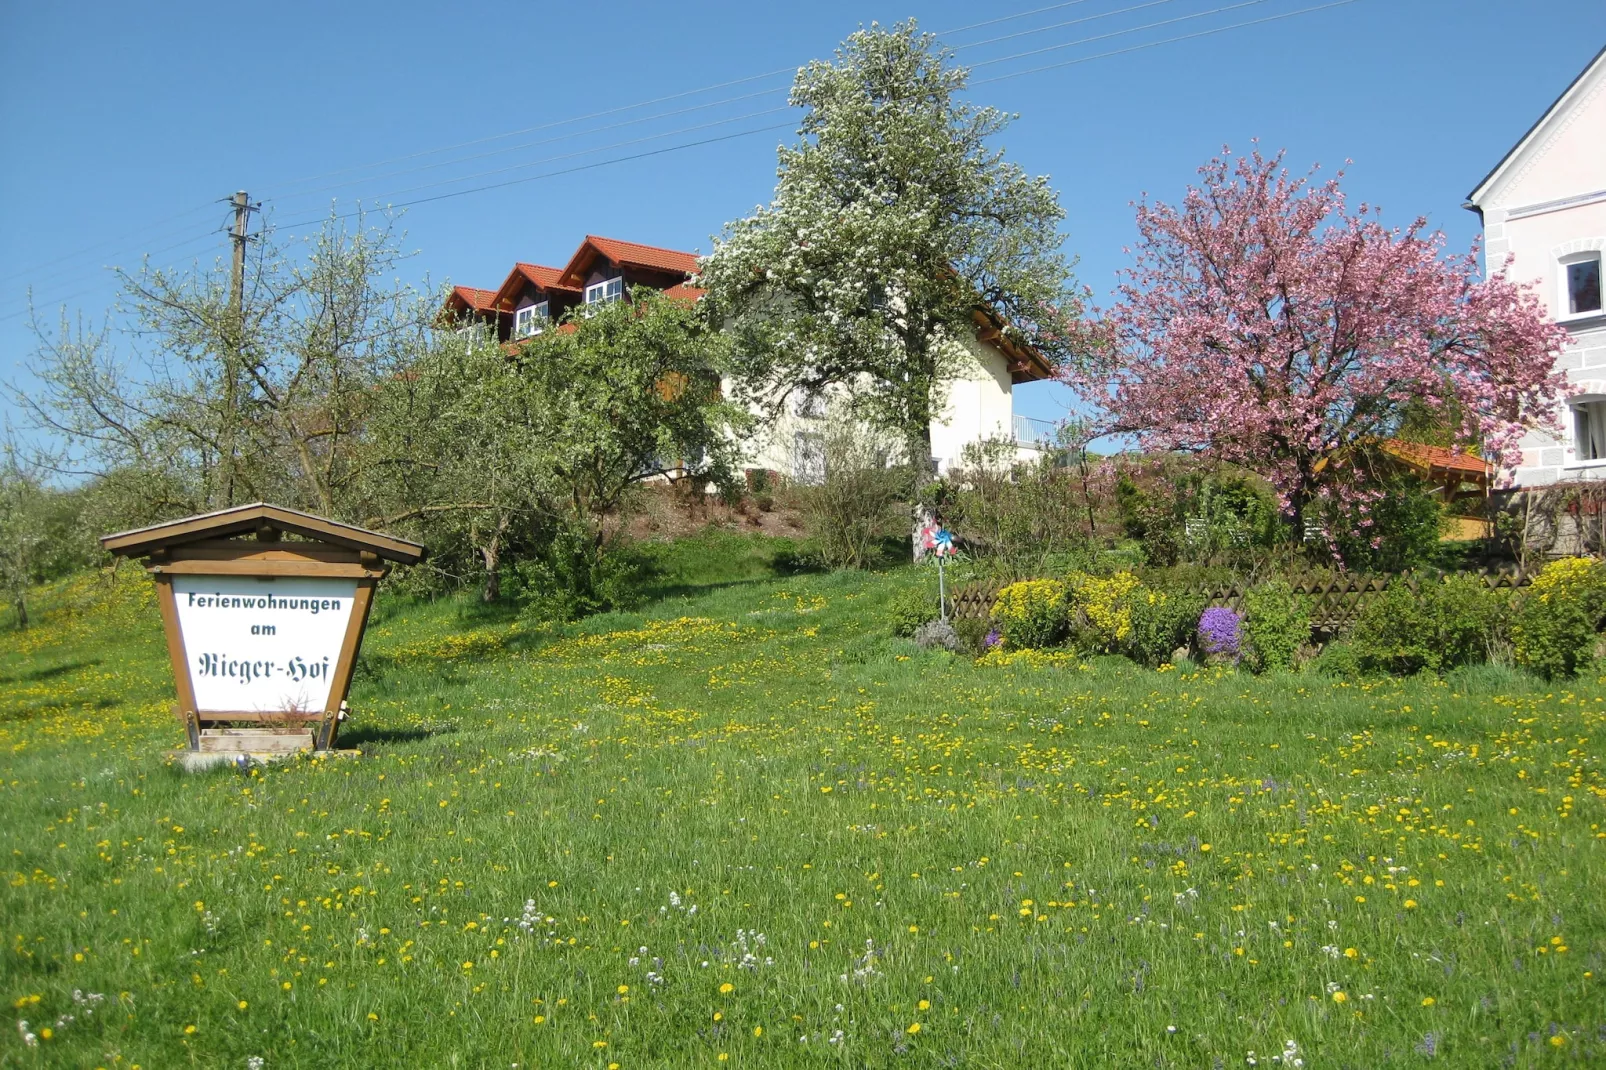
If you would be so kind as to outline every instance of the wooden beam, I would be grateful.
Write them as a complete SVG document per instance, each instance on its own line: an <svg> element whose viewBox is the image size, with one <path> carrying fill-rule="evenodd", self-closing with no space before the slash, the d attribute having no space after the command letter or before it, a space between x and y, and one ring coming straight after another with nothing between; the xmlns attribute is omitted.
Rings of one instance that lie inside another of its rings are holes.
<svg viewBox="0 0 1606 1070"><path fill-rule="evenodd" d="M191 575L303 577L377 579L384 577L386 569L370 568L358 563L353 563L295 560L247 560L179 560L165 564L147 566L150 573L165 575Z"/></svg>

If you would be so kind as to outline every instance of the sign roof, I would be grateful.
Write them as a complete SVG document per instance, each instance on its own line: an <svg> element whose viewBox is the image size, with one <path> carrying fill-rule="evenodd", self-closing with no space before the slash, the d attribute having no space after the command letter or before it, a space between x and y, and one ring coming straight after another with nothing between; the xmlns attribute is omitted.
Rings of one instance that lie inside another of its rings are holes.
<svg viewBox="0 0 1606 1070"><path fill-rule="evenodd" d="M428 551L422 545L285 507L259 502L104 536L99 540L103 548L118 556L139 557L158 549L196 541L253 532L264 528L287 532L359 550L365 550L392 561L409 564L422 560Z"/></svg>

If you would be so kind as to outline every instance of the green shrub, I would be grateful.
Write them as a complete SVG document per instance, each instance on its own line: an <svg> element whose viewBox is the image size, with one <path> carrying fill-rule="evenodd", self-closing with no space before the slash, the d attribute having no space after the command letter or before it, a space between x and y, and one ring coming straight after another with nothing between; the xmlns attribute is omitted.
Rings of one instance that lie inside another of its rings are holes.
<svg viewBox="0 0 1606 1070"><path fill-rule="evenodd" d="M1396 580L1379 596L1365 606L1349 636L1355 662L1360 672L1408 675L1424 671L1440 673L1465 665L1484 663L1505 629L1505 598L1487 589L1477 577L1452 575L1440 580L1423 580L1414 593L1404 580Z"/></svg>
<svg viewBox="0 0 1606 1070"><path fill-rule="evenodd" d="M1361 669L1354 647L1349 643L1342 640L1328 643L1312 664L1313 669L1321 676L1333 679L1353 679L1361 675Z"/></svg>
<svg viewBox="0 0 1606 1070"><path fill-rule="evenodd" d="M936 593L922 585L905 589L894 596L888 607L891 634L900 638L912 638L920 626L939 616Z"/></svg>
<svg viewBox="0 0 1606 1070"><path fill-rule="evenodd" d="M1296 595L1285 581L1274 580L1251 589L1244 596L1244 632L1248 642L1247 660L1251 669L1257 672L1293 669L1297 652L1310 640L1310 608L1307 599Z"/></svg>
<svg viewBox="0 0 1606 1070"><path fill-rule="evenodd" d="M1128 597L1130 616L1130 629L1123 650L1134 661L1151 668L1170 661L1176 648L1188 646L1204 605L1204 599L1156 588L1138 587Z"/></svg>
<svg viewBox="0 0 1606 1070"><path fill-rule="evenodd" d="M1012 583L999 591L989 616L1000 632L1007 650L1038 649L1052 646L1064 639L1068 624L1067 585L1057 580L1039 579Z"/></svg>
<svg viewBox="0 0 1606 1070"><path fill-rule="evenodd" d="M1572 677L1591 660L1596 636L1596 627L1606 606L1606 570L1598 562L1576 557L1557 560L1547 565L1531 584L1511 632L1516 663L1546 679Z"/></svg>
<svg viewBox="0 0 1606 1070"><path fill-rule="evenodd" d="M954 629L965 651L973 656L979 656L985 652L985 641L993 626L989 620L975 618L964 618L952 620Z"/></svg>
<svg viewBox="0 0 1606 1070"><path fill-rule="evenodd" d="M1363 528L1356 526L1356 517L1340 511L1336 503L1325 519L1335 533L1335 547L1348 568L1378 572L1398 572L1435 564L1441 553L1440 538L1447 528L1447 519L1432 486L1414 476L1402 475L1384 481L1377 488L1381 495L1370 506L1367 514L1370 524Z"/></svg>

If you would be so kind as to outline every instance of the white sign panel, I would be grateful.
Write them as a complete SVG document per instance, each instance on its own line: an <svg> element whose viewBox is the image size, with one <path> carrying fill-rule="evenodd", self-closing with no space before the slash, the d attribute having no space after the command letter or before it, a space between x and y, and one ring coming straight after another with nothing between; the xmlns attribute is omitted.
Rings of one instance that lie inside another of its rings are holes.
<svg viewBox="0 0 1606 1070"><path fill-rule="evenodd" d="M356 580L321 578L272 578L177 575L172 580L179 625L199 713L321 711L326 708L334 672L354 606Z"/></svg>

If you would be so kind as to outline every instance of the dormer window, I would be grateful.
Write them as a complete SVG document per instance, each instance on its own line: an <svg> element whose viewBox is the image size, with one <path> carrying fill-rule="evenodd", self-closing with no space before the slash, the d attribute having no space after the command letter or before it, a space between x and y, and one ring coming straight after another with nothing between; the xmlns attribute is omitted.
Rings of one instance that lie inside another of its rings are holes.
<svg viewBox="0 0 1606 1070"><path fill-rule="evenodd" d="M586 286L584 293L584 302L589 305L594 304L604 304L619 300L623 297L622 278L616 277Z"/></svg>
<svg viewBox="0 0 1606 1070"><path fill-rule="evenodd" d="M548 321L549 303L544 301L521 309L516 312L513 336L516 339L528 338L541 333Z"/></svg>
<svg viewBox="0 0 1606 1070"><path fill-rule="evenodd" d="M1568 316L1599 314L1602 310L1601 252L1595 251L1565 260L1562 265L1564 289L1564 307Z"/></svg>

